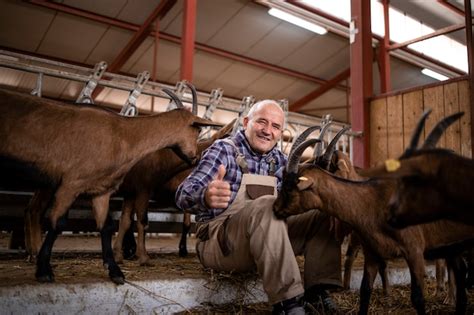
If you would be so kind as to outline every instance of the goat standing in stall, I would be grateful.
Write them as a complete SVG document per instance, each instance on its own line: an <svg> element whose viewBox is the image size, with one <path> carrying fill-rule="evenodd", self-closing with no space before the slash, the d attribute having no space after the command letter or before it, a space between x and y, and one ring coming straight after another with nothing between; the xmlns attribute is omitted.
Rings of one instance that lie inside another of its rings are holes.
<svg viewBox="0 0 474 315"><path fill-rule="evenodd" d="M459 254L465 245L459 243L472 241L474 234L474 227L444 221L398 230L391 228L387 223L387 205L395 188L395 181L370 179L365 181L353 181L340 178L329 173L314 165L303 165L298 168L299 159L305 148L316 141L311 139L295 150L294 154L290 157L281 194L274 204L274 211L277 216L283 218L317 208L348 223L355 229L362 239L365 259L364 266L364 275L361 285L360 314L367 314L374 280L379 266L386 264L386 260L401 256L405 258L410 269L412 289L411 298L414 306L419 314L424 314L425 310L423 294L424 262L424 255L436 254L446 259L455 272L457 289L456 312L461 313L465 312L467 300L464 284L465 267ZM351 172L356 173L352 167ZM460 244L459 248L455 247Z"/></svg>
<svg viewBox="0 0 474 315"><path fill-rule="evenodd" d="M0 117L0 161L4 164L14 164L27 167L48 182L54 191L48 230L37 259L36 279L41 282L55 281L50 262L53 244L61 228L61 218L79 194L90 194L93 198L92 203L93 211L101 238L103 260L109 271L109 277L116 283L124 283L124 275L114 260L111 245L112 231L111 220L108 214L109 197L118 187L126 174L133 165L148 154L165 147L175 147L181 155L191 161L196 159L196 140L201 126L210 126L215 124L180 109L152 116L128 118L87 106L69 105L0 89L0 109L3 114Z"/></svg>
<svg viewBox="0 0 474 315"><path fill-rule="evenodd" d="M366 176L372 176L398 179L398 184L389 204L390 214L389 223L396 228L403 228L409 225L424 223L442 219L447 219L463 223L474 225L474 195L472 191L472 184L474 180L474 160L460 156L450 151L442 149L423 149L412 153L408 158L398 160L386 161L394 164L394 168L388 168L384 165L378 168L365 171Z"/></svg>
<svg viewBox="0 0 474 315"><path fill-rule="evenodd" d="M162 149L147 156L136 164L127 174L119 190L124 197L124 199L118 233L113 247L114 251L115 260L119 263L123 262L122 246L125 232L130 228L132 215L137 215L137 231L138 237L137 252L138 260L140 265L150 265L149 258L145 248L145 231L147 224L147 212L149 200L154 190L156 195L155 198L158 202L159 206L174 206L174 193L181 182L194 169L190 165L185 163L170 149ZM197 142L198 147L197 152L198 156L217 139L219 139L229 135L235 123L235 119L214 134L210 139Z"/></svg>

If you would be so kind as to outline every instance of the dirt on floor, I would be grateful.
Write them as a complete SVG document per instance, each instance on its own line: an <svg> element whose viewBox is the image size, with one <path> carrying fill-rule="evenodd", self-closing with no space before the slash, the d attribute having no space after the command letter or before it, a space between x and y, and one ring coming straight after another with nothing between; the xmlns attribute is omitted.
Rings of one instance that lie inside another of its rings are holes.
<svg viewBox="0 0 474 315"><path fill-rule="evenodd" d="M138 266L137 260L126 260L121 267L128 281L134 281L185 278L203 278L231 281L238 283L255 276L212 272L202 267L194 251L195 240L190 237L188 247L190 254L186 257L179 257L177 252L179 238L175 236L153 236L147 237L147 245L153 266ZM60 236L53 250L52 262L56 283L89 283L101 281L110 281L107 272L103 267L100 251L100 240L96 234L66 235ZM29 284L33 285L38 284L34 278L35 264L27 261L27 254L23 251L13 251L7 249L9 237L9 233L0 233L0 287L4 287ZM410 301L410 290L408 285L392 287L389 296L384 296L381 289L375 289L371 300L370 314L415 314ZM223 305L206 305L190 310L191 314L245 314L249 313L266 314L270 313L272 307L265 303L246 305L235 303ZM428 314L454 314L454 306L443 304L446 293L436 296L436 285L434 279L426 279L426 302ZM358 291L339 291L331 293L342 312L349 314L356 314L358 309L359 297ZM362 252L354 264L354 269L361 269L363 262ZM402 267L406 264L401 261L390 262L390 266ZM469 293L469 299L474 305L473 298L474 294L471 289ZM298 261L302 269L304 261L303 257L298 257ZM471 306L466 314L474 314L474 307Z"/></svg>

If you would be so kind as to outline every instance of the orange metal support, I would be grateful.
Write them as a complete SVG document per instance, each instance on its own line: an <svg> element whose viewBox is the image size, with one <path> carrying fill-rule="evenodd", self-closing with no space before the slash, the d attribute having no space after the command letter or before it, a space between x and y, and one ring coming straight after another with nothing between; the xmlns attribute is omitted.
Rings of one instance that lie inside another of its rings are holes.
<svg viewBox="0 0 474 315"><path fill-rule="evenodd" d="M155 19L163 17L172 7L176 2L176 0L162 0L160 3L149 16L145 22L140 27L135 33L132 38L113 61L108 68L108 71L113 72L119 71L120 69L150 33L150 28L151 24L155 21Z"/></svg>
<svg viewBox="0 0 474 315"><path fill-rule="evenodd" d="M292 104L289 108L290 111L297 111L313 100L320 96L337 85L339 82L344 80L350 76L350 68L348 68L331 79L326 83L315 90L306 95Z"/></svg>
<svg viewBox="0 0 474 315"><path fill-rule="evenodd" d="M352 106L351 111L351 118L352 130L356 132L361 131L363 132L361 137L356 137L353 142L353 164L360 167L367 167L369 164L369 141L370 137L369 122L369 99L372 95L373 91L372 60L372 43L371 22L370 1L362 0L351 0L351 14L353 27L351 27L351 51L351 102Z"/></svg>
<svg viewBox="0 0 474 315"><path fill-rule="evenodd" d="M182 29L183 31L181 53L181 63L180 80L186 80L192 83L193 73L193 61L195 41L196 10L197 5L196 0L185 0L184 5L183 25Z"/></svg>
<svg viewBox="0 0 474 315"><path fill-rule="evenodd" d="M469 84L470 90L469 95L470 95L471 133L471 157L474 157L474 95L474 64L473 45L474 41L472 29L472 22L471 1L465 1L465 13L466 33L466 37L468 58L469 80Z"/></svg>
<svg viewBox="0 0 474 315"><path fill-rule="evenodd" d="M384 25L385 35L382 41L378 43L380 48L379 52L380 72L380 89L382 93L388 93L391 89L391 80L390 57L389 53L390 39L390 34L389 11L389 0L382 0L383 7L384 19Z"/></svg>

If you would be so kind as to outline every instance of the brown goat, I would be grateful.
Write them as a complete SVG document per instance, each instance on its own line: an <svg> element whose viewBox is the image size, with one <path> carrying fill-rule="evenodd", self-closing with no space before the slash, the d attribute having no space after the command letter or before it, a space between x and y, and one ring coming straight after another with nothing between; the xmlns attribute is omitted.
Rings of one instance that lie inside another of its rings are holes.
<svg viewBox="0 0 474 315"><path fill-rule="evenodd" d="M147 223L147 212L149 200L154 191L159 195L155 198L160 206L174 205L174 195L178 186L189 174L194 168L181 159L170 149L162 149L147 156L136 164L126 175L119 191L124 197L124 199L118 233L113 247L115 259L118 264L123 261L122 245L125 232L130 228L131 223L131 219L135 213L137 217L137 229L138 235L137 254L140 265L149 265L149 259L145 247L145 231ZM197 145L198 147L197 152L198 156L216 140L228 136L232 130L236 120L235 119L216 132L210 139L199 141ZM171 203L169 198L172 197Z"/></svg>
<svg viewBox="0 0 474 315"><path fill-rule="evenodd" d="M465 267L459 257L460 249L455 247L460 243L472 241L474 236L474 227L456 223L443 221L398 230L394 229L387 224L387 206L389 199L396 187L396 183L392 180L371 179L364 181L353 181L337 177L314 165L303 165L298 168L299 157L307 146L316 141L312 139L294 151L294 155L289 157L289 162L281 193L274 204L274 211L277 217L282 218L317 208L350 224L361 238L364 251L364 275L361 285L360 314L367 314L374 280L379 267L385 265L386 260L401 256L405 258L410 269L412 288L412 303L420 315L425 313L423 293L424 263L424 255L430 258L434 255L446 258L456 274L457 296L457 303L456 308L458 312L465 312L467 300L464 284ZM351 172L357 177L352 167ZM465 248L463 243L460 248Z"/></svg>
<svg viewBox="0 0 474 315"><path fill-rule="evenodd" d="M39 282L50 282L55 280L50 263L52 248L60 229L59 221L79 194L87 194L92 196L92 206L97 226L101 234L103 260L109 271L110 278L117 283L124 283L124 276L114 260L111 245L112 230L108 209L110 195L118 188L124 177L133 165L148 154L165 147L175 147L181 155L191 161L196 159L196 143L200 126L208 126L216 124L198 117L185 110L180 109L165 113L150 116L129 118L87 106L69 105L0 89L0 156L1 166L14 164L24 166L40 175L55 191L49 216L50 226L38 256L36 277Z"/></svg>
<svg viewBox="0 0 474 315"><path fill-rule="evenodd" d="M474 195L472 191L472 184L474 180L474 161L443 149L417 150L408 158L400 160L398 170L389 170L384 166L364 171L366 176L386 177L398 179L398 186L389 202L390 215L389 222L393 227L401 228L411 225L429 222L441 219L447 219L474 225Z"/></svg>

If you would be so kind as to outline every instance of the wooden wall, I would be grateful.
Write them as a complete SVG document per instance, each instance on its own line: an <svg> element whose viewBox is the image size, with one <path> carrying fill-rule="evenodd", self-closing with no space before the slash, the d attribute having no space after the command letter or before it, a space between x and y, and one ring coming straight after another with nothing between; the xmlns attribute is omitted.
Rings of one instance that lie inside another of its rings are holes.
<svg viewBox="0 0 474 315"><path fill-rule="evenodd" d="M374 166L389 158L396 158L401 155L410 140L414 128L419 118L426 108L431 108L432 112L426 122L423 138L430 132L435 123L444 117L459 111L464 111L464 115L460 120L449 127L438 143L438 147L449 148L462 155L471 158L471 128L469 94L469 85L467 79L446 81L446 83L428 86L375 98L371 101L370 108L370 165Z"/></svg>

